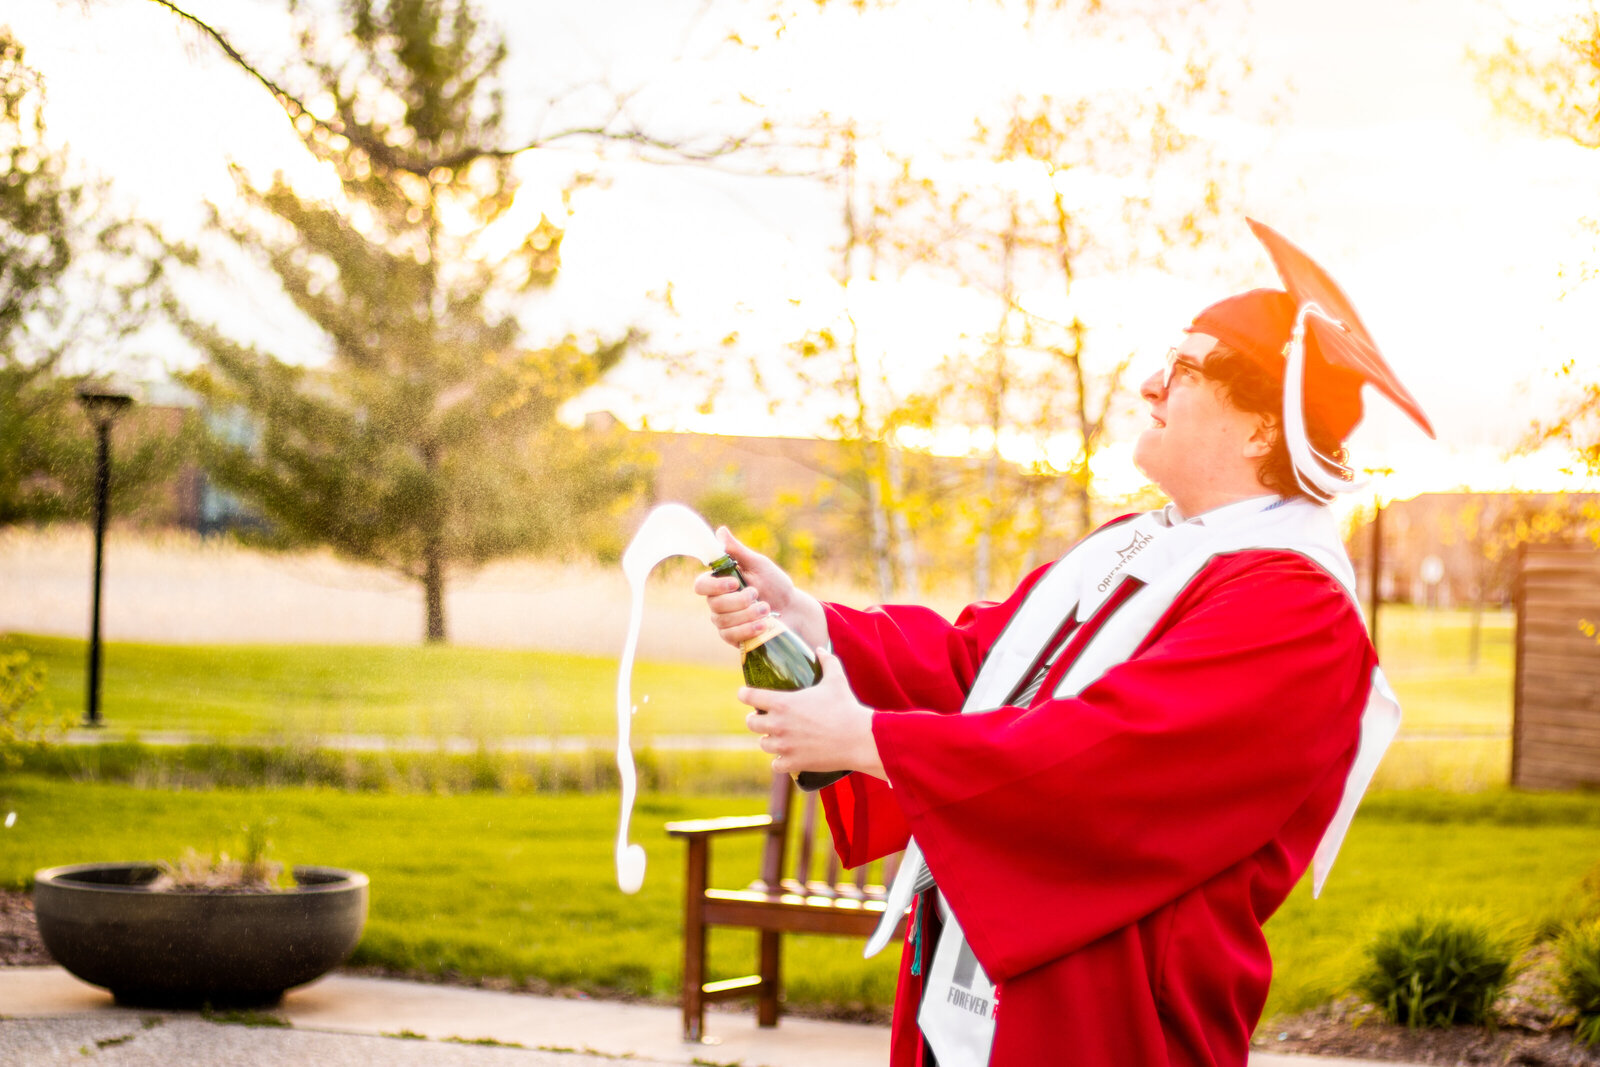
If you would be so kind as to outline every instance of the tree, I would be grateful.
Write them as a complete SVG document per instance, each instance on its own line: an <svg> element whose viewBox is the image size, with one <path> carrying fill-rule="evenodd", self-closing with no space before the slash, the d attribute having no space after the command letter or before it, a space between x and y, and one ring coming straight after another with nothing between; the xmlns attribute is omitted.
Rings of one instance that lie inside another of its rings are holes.
<svg viewBox="0 0 1600 1067"><path fill-rule="evenodd" d="M1559 495L1515 492L1498 494L1478 494L1466 498L1458 511L1443 514L1440 544L1464 543L1471 549L1474 568L1472 576L1473 601L1469 639L1469 666L1476 670L1481 647L1482 613L1491 593L1508 599L1515 581L1518 550L1522 545L1569 541L1581 537L1595 537L1598 517L1592 504L1574 509L1572 502Z"/></svg>
<svg viewBox="0 0 1600 1067"><path fill-rule="evenodd" d="M520 297L551 284L560 268L561 228L545 217L510 243L503 234L517 189L512 153L500 150L502 111L498 77L507 49L464 0L345 0L346 52L321 41L308 21L300 39L313 105L295 118L306 149L338 178L338 196L326 202L306 196L279 175L264 186L237 172L241 213L216 224L270 267L297 308L327 336L332 355L326 366L310 367L274 355L174 309L175 317L209 362L185 378L214 411L244 410L255 430L248 441L210 440L206 460L220 484L254 504L287 542L328 545L344 556L393 571L421 585L429 642L446 639L445 592L451 572L519 552L556 550L576 543L639 482L637 469L555 421L557 409L616 363L635 339L632 334L598 343L572 335L549 347L528 347L513 308Z"/></svg>
<svg viewBox="0 0 1600 1067"><path fill-rule="evenodd" d="M1021 339L1014 333L1018 315L1017 256L1021 235L1018 198L1013 190L1001 194L999 230L992 234L996 273L991 283L998 299L999 315L992 330L982 337L977 355L958 353L941 367L942 399L947 413L981 431L981 476L975 492L969 492L966 506L973 533L973 596L984 600L990 595L997 541L1004 543L1018 526L1037 526L1017 499L1008 499L1002 485L1002 443L1018 393L1025 389L1015 351Z"/></svg>
<svg viewBox="0 0 1600 1067"><path fill-rule="evenodd" d="M1594 0L1575 0L1570 13L1552 33L1529 28L1521 38L1509 34L1498 51L1476 57L1481 78L1498 107L1505 113L1548 135L1558 137L1592 149L1600 149L1600 5Z"/></svg>
<svg viewBox="0 0 1600 1067"><path fill-rule="evenodd" d="M1209 117L1237 106L1231 94L1238 80L1207 38L1220 33L1212 6L1000 1L975 7L1012 49L1049 49L1049 78L1029 79L1027 55L1017 56L1019 93L987 96L976 85L961 142L929 137L915 143L891 113L875 125L863 121L853 143L851 181L888 187L889 176L855 161L889 159L899 172L893 194L877 198L873 215L846 216L846 249L871 241L872 268L939 276L952 295L982 294L991 302L993 317L950 334L938 374L910 385L901 371L900 397L937 397L936 427L966 429L976 446L964 495L977 594L1006 578L999 570L1026 565L1091 529L1096 522L1093 462L1127 403L1132 352L1111 342L1108 316L1086 296L1081 282L1173 267L1183 252L1198 247L1225 203L1236 170L1219 161L1202 131ZM854 357L858 341L853 321L835 332L838 350ZM852 4L870 17L888 18L887 5Z"/></svg>
<svg viewBox="0 0 1600 1067"><path fill-rule="evenodd" d="M1092 461L1107 439L1109 421L1125 398L1133 353L1095 353L1090 344L1094 315L1074 290L1080 278L1162 264L1173 251L1198 245L1220 210L1227 168L1210 157L1205 143L1180 127L1180 116L1222 104L1228 92L1214 83L1215 58L1198 36L1180 49L1177 38L1162 37L1151 53L1161 56L1166 72L1158 83L1136 94L1090 89L1078 96L1018 98L1000 122L979 125L977 138L998 165L1023 169L1025 197L1010 191L1004 212L989 210L1000 222L975 229L983 242L998 244L1007 262L1030 256L1031 262L1009 268L1010 276L1031 270L1036 281L1031 296L1012 278L995 294L1020 324L1015 348L1045 356L1045 363L1018 368L1016 389L1032 406L1013 415L1015 427L1035 441L1042 456L1063 452L1046 444L1052 436L1074 438L1066 464L1040 463L1039 472L1057 474L1074 513L1061 517L1081 534L1095 525Z"/></svg>
<svg viewBox="0 0 1600 1067"><path fill-rule="evenodd" d="M899 391L889 382L888 358L864 338L851 288L876 283L880 264L894 241L884 228L907 193L908 174L904 169L885 178L863 176L858 155L860 132L856 121L834 122L825 116L815 124L820 135L816 148L834 157L822 177L837 188L841 210L840 244L833 279L837 287L837 309L830 321L809 331L790 347L799 356L792 382L801 387L790 399L805 404L824 396L829 411L828 430L843 446L845 461L833 475L858 501L854 523L864 534L871 583L880 602L919 595L923 565L909 517L914 512L923 520L931 519L929 493L913 490L899 433L905 427L927 425L929 408L924 397Z"/></svg>
<svg viewBox="0 0 1600 1067"><path fill-rule="evenodd" d="M85 518L91 513L95 451L94 435L76 406L74 393L88 366L100 363L148 319L167 249L153 228L136 220L118 217L107 207L104 184L73 179L66 153L50 144L46 132L43 78L27 65L23 45L0 27L0 311L0 526ZM148 438L119 447L112 485L114 512L126 512L171 472L178 457L178 444Z"/></svg>
<svg viewBox="0 0 1600 1067"><path fill-rule="evenodd" d="M1509 35L1497 52L1477 57L1482 82L1502 112L1549 136L1562 139L1591 150L1600 151L1600 1L1577 0L1570 13L1552 33L1529 28L1521 37ZM1570 447L1589 474L1600 474L1600 381L1582 381L1577 363L1568 360L1559 374L1573 383L1574 392L1553 418L1537 423L1525 446L1531 450L1552 441ZM1592 284L1600 273L1600 263L1585 269L1577 284ZM1600 237L1600 220L1587 223Z"/></svg>
<svg viewBox="0 0 1600 1067"><path fill-rule="evenodd" d="M1048 181L1047 201L1036 209L1029 229L1022 232L1015 203L1011 205L1006 241L1042 252L1068 315L1056 321L1019 301L1014 286L1001 294L1006 307L1026 320L1026 348L1045 353L1051 360L1029 392L1049 399L1037 409L1030 430L1041 438L1067 423L1077 440L1073 456L1059 473L1065 475L1076 507L1075 526L1082 533L1094 527L1092 461L1106 438L1109 419L1123 394L1132 353L1099 372L1090 365L1089 328L1072 290L1078 277L1097 269L1134 266L1143 258L1155 263L1170 246L1198 243L1204 221L1218 214L1220 178L1216 165L1204 161L1193 170L1194 189L1174 204L1158 204L1152 191L1165 172L1190 166L1193 138L1177 128L1170 117L1174 100L1096 100L1087 96L1074 100L1018 100L1001 128L979 132L999 163L1029 162L1040 167ZM1108 217L1081 196L1069 196L1070 181L1085 173L1115 178L1131 191L1118 198L1117 213ZM1211 61L1189 53L1180 85L1166 87L1176 100L1191 100L1206 92ZM1153 236L1154 242L1137 238L1141 230Z"/></svg>
<svg viewBox="0 0 1600 1067"><path fill-rule="evenodd" d="M982 597L1003 542L1009 558L1029 566L1052 537L1066 544L1092 529L1097 522L1092 461L1107 441L1112 420L1127 403L1132 353L1092 343L1100 314L1078 291L1082 279L1167 266L1174 255L1199 245L1223 204L1232 169L1213 158L1209 144L1184 127L1229 100L1203 33L1163 22L1161 31L1137 30L1138 54L1150 68L1148 78L1129 85L1069 84L1061 95L1018 95L999 111L978 115L972 144L988 181L960 186L928 184L935 205L923 255L940 262L967 287L988 294L997 308L995 323L977 345L961 345L941 370L946 417L982 429L983 475L972 504L975 580ZM1065 11L1065 3L1027 15L1075 26L1084 38L1124 42L1131 11ZM1021 478L1001 478L1001 441L1007 437L1032 455Z"/></svg>
<svg viewBox="0 0 1600 1067"><path fill-rule="evenodd" d="M1050 47L1053 96L1032 89L1014 96L972 92L972 111L935 132L849 101L823 119L815 172L844 193L838 281L841 310L797 345L803 373L780 381L807 388L797 406L828 404L836 412L828 428L859 456L866 534L880 596L917 571L906 487L892 469L907 454L893 446L907 421L968 430L977 444L962 507L979 597L1001 574L1073 539L1095 524L1092 462L1126 400L1130 354L1094 337L1103 316L1075 288L1082 279L1162 266L1176 250L1195 246L1223 202L1227 170L1210 157L1211 145L1190 131L1228 102L1229 79L1206 41L1208 13L1174 12L1170 6L1005 2L972 6L983 22L974 53L993 29L1014 48ZM982 326L970 319L941 342L945 359L937 373L910 371L907 344L868 329L862 292L890 273L940 285L956 301L978 292L994 300L994 318ZM854 3L854 15L887 24L897 13L893 5ZM1037 456L1023 471L1006 458L1016 442Z"/></svg>

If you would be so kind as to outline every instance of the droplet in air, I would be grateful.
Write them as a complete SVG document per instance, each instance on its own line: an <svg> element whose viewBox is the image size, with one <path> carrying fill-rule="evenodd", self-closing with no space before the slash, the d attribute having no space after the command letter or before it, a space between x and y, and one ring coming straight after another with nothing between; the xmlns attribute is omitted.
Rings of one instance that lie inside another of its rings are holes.
<svg viewBox="0 0 1600 1067"><path fill-rule="evenodd" d="M4 824L7 829L11 828L15 825L16 819L16 812L13 811L8 813L5 818Z"/></svg>

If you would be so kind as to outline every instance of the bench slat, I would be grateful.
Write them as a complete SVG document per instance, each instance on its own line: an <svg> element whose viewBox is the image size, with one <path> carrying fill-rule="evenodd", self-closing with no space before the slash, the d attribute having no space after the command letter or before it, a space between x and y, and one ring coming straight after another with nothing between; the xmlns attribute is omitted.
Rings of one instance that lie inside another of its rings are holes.
<svg viewBox="0 0 1600 1067"><path fill-rule="evenodd" d="M769 817L771 821L764 848L760 876L763 881L770 885L779 884L782 879L788 841L788 818L793 787L792 782L786 775L775 774L769 797Z"/></svg>
<svg viewBox="0 0 1600 1067"><path fill-rule="evenodd" d="M805 801L801 823L800 835L795 873L795 880L802 883L810 882L816 832L816 817L819 804L817 793L813 792L805 794Z"/></svg>
<svg viewBox="0 0 1600 1067"><path fill-rule="evenodd" d="M831 934L867 937L877 926L884 912L884 903L877 901L833 901L828 898L789 896L774 900L765 894L707 893L704 909L705 921L710 924L799 933Z"/></svg>
<svg viewBox="0 0 1600 1067"><path fill-rule="evenodd" d="M665 824L665 828L670 836L687 837L698 835L717 834L770 828L773 818L769 815L679 821Z"/></svg>
<svg viewBox="0 0 1600 1067"><path fill-rule="evenodd" d="M702 986L702 997L708 1001L716 1001L750 995L755 992L762 982L759 974L716 982L707 983Z"/></svg>

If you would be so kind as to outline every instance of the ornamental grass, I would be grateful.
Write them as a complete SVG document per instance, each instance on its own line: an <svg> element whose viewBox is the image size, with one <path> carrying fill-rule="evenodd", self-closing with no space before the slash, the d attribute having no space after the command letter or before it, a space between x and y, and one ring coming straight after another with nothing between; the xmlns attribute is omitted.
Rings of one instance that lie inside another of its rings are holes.
<svg viewBox="0 0 1600 1067"><path fill-rule="evenodd" d="M1557 959L1556 988L1562 999L1576 1012L1576 1035L1579 1041L1589 1047L1600 1043L1600 919L1571 925L1556 942Z"/></svg>
<svg viewBox="0 0 1600 1067"><path fill-rule="evenodd" d="M1367 964L1354 986L1392 1022L1414 1028L1492 1024L1494 1005L1515 974L1513 964L1519 953L1514 940L1492 928L1486 920L1463 911L1419 913L1384 926L1366 947Z"/></svg>

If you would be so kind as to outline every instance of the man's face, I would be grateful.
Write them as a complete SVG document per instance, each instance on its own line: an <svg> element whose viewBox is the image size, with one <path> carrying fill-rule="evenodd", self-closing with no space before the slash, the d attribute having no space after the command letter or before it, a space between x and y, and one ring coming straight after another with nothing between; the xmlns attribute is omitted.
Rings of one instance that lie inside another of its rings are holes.
<svg viewBox="0 0 1600 1067"><path fill-rule="evenodd" d="M1168 366L1150 376L1140 387L1141 396L1150 406L1151 423L1139 435L1133 457L1138 468L1161 488L1187 517L1262 490L1255 473L1256 459L1265 453L1258 440L1263 420L1233 406L1217 383L1205 377L1201 368L1217 342L1213 336L1189 332L1173 352Z"/></svg>

